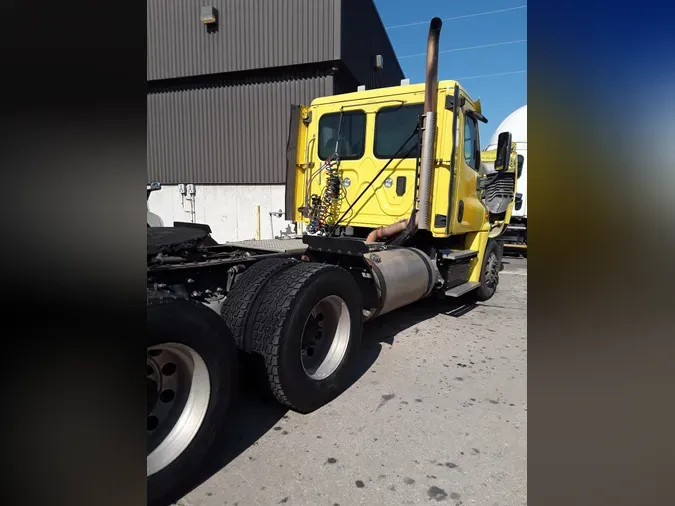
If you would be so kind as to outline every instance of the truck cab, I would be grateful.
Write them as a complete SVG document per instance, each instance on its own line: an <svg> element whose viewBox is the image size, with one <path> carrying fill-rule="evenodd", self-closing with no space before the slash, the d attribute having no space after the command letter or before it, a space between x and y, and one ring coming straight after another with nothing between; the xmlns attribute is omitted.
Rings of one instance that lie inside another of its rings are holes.
<svg viewBox="0 0 675 506"><path fill-rule="evenodd" d="M362 91L316 99L308 106L295 106L292 112L287 171L286 215L297 223L303 223L310 230L320 228L324 223L339 220L339 226L363 237L370 231L410 217L418 200L420 160L423 130L422 121L425 96L425 83ZM445 238L488 230L497 235L508 221L514 204L517 178L515 166L510 162L506 171L493 171L496 153L481 153L479 124L488 122L482 114L480 100L474 100L457 81L438 81L435 138L433 149L430 234L435 238ZM317 216L311 213L321 205L332 170L335 176L337 198Z"/></svg>

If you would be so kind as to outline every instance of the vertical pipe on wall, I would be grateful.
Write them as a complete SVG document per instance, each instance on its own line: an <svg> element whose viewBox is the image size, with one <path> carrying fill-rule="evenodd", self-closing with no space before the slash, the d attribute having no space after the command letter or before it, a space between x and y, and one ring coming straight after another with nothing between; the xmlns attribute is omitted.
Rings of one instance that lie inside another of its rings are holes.
<svg viewBox="0 0 675 506"><path fill-rule="evenodd" d="M260 205L256 205L254 209L255 234L255 238L256 240L260 240Z"/></svg>

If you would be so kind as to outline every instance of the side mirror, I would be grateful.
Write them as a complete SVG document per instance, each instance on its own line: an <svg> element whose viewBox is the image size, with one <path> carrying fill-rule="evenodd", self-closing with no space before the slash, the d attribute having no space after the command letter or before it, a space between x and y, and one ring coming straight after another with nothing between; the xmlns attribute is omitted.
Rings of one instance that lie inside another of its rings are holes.
<svg viewBox="0 0 675 506"><path fill-rule="evenodd" d="M521 177L524 165L524 156L522 155L517 155L517 176L518 180Z"/></svg>
<svg viewBox="0 0 675 506"><path fill-rule="evenodd" d="M504 132L498 135L498 141L495 164L493 169L497 172L503 172L508 170L511 156L512 146L512 134L509 132Z"/></svg>

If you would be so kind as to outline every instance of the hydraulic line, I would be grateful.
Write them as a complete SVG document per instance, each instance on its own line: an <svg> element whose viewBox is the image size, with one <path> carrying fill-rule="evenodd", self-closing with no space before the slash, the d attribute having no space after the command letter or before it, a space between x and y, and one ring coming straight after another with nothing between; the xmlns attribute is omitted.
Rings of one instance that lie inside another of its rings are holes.
<svg viewBox="0 0 675 506"><path fill-rule="evenodd" d="M340 158L339 155L339 140L342 132L343 112L340 113L334 153L324 161L322 165L319 169L310 179L306 192L307 194L312 181L316 175L325 172L326 178L326 184L320 196L315 194L311 195L310 218L310 222L308 226L308 232L314 234L326 234L328 226L332 224L336 215L339 211L342 201L345 197L342 187L339 171Z"/></svg>
<svg viewBox="0 0 675 506"><path fill-rule="evenodd" d="M418 230L417 223L417 202L419 190L420 166L420 153L418 150L415 163L415 175L413 189L413 208L405 228L401 233L397 234L392 238L385 238L385 242L395 245L401 246L413 237ZM417 144L421 146L421 138L420 134L422 125L422 116L418 117Z"/></svg>
<svg viewBox="0 0 675 506"><path fill-rule="evenodd" d="M339 174L339 157L334 153L332 156L325 160L317 173L325 172L326 178L326 183L320 196L316 194L311 195L310 216L310 222L308 226L308 232L314 234L326 234L328 226L332 225L335 217L345 196L342 186Z"/></svg>

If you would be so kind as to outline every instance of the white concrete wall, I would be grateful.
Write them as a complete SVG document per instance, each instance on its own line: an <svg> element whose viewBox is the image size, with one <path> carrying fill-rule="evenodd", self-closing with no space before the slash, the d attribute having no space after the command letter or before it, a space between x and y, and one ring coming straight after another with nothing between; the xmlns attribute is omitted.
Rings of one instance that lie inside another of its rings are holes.
<svg viewBox="0 0 675 506"><path fill-rule="evenodd" d="M161 189L151 193L148 202L148 209L161 217L166 226L172 226L174 221L181 221L208 224L211 228L214 239L221 243L255 238L255 206L260 204L260 239L272 239L284 233L294 232L296 227L283 216L279 218L268 213L285 210L285 185L195 185L194 219L191 212L190 196L183 197L179 192L179 185L163 185Z"/></svg>

